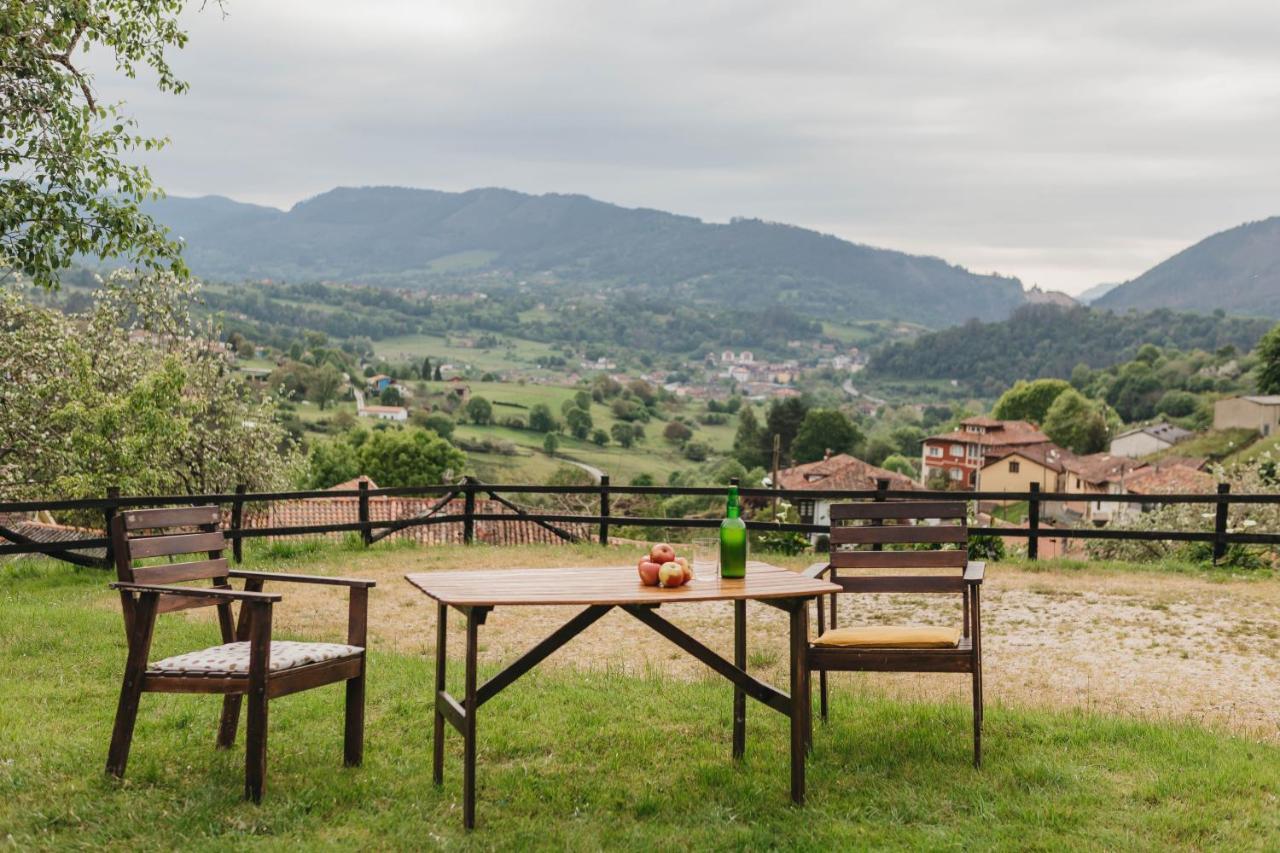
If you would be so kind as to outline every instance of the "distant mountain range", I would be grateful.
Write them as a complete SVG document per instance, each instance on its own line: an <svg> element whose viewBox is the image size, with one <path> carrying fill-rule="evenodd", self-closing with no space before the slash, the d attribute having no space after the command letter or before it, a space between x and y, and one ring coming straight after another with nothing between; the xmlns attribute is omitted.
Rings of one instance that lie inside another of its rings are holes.
<svg viewBox="0 0 1280 853"><path fill-rule="evenodd" d="M479 289L508 284L568 288L580 294L609 290L635 291L681 304L687 301L751 308L785 305L803 314L833 318L898 319L938 327L973 319L1002 319L1028 300L1018 279L977 274L939 259L861 245L797 227L747 218L720 225L656 210L623 208L578 195L530 195L503 189L480 189L459 193L391 187L337 188L283 211L218 197L168 198L150 205L147 211L186 241L186 262L201 277L224 280L348 281L399 287L434 286Z"/></svg>
<svg viewBox="0 0 1280 853"><path fill-rule="evenodd" d="M1135 279L1117 286L1097 298L1091 303L1094 307L1121 310L1129 309L1148 310L1164 307L1180 310L1211 312L1219 309L1231 314L1280 318L1280 216L1248 223L1210 236L1159 264Z"/></svg>

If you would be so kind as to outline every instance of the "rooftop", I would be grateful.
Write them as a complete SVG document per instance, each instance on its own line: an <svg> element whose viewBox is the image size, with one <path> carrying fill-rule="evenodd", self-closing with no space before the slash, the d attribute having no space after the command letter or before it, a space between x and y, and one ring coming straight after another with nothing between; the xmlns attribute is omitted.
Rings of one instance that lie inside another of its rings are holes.
<svg viewBox="0 0 1280 853"><path fill-rule="evenodd" d="M1086 482L1098 484L1116 481L1127 476L1131 472L1146 465L1130 457L1118 456L1107 453L1096 453L1083 456L1074 456L1063 461L1064 469L1076 475Z"/></svg>
<svg viewBox="0 0 1280 853"><path fill-rule="evenodd" d="M782 469L778 473L778 486L783 489L810 490L859 490L876 489L876 479L888 479L892 489L914 489L916 484L908 477L873 465L848 454L836 454L826 459Z"/></svg>

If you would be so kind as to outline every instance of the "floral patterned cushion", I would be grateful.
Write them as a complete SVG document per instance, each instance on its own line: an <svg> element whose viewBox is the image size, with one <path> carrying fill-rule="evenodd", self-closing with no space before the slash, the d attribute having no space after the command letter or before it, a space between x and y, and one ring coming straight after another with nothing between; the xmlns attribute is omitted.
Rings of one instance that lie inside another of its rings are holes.
<svg viewBox="0 0 1280 853"><path fill-rule="evenodd" d="M249 642L235 642L167 658L151 664L150 669L154 671L175 672L213 672L248 673L249 667L250 646ZM272 673L296 667L350 656L363 652L363 648L344 644L285 641L272 641L270 645L269 668Z"/></svg>

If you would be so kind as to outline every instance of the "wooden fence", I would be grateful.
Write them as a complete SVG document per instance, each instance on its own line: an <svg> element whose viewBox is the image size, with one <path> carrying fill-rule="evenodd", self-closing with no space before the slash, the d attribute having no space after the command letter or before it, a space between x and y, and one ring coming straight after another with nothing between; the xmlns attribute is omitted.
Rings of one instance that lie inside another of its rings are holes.
<svg viewBox="0 0 1280 853"><path fill-rule="evenodd" d="M126 496L113 489L99 499L0 502L0 518L14 513L74 511L101 512L106 530L113 515L121 509L170 505L218 504L226 508L226 531L238 563L244 539L356 532L367 547L409 527L454 525L463 544L477 542L477 524L533 525L558 539L577 542L588 538L607 545L611 529L622 526L675 530L719 527L718 518L632 517L611 512L612 498L623 496L725 496L726 487L614 486L606 475L597 485L565 486L484 483L469 477L456 484L371 489L363 481L358 489L249 493L242 486L229 494L151 496ZM1280 546L1280 532L1236 532L1228 529L1228 511L1232 505L1280 504L1280 494L1233 494L1224 482L1213 494L1129 495L1050 493L1034 487L1029 492L892 490L883 479L874 490L788 490L741 488L744 500L824 500L841 501L913 499L1028 502L1028 522L1025 527L970 527L971 534L1027 539L1027 557L1037 559L1041 538L1211 542L1216 562L1232 544ZM1093 527L1043 528L1044 504L1084 502L1146 505L1201 504L1215 507L1213 530L1133 530ZM48 542L34 540L0 524L0 557L17 554L46 554L80 564L111 565L110 542L104 535ZM284 501L329 501L354 498L354 518L317 524L258 526L250 523L251 510ZM598 507L596 514L538 512L518 505L518 495L584 496ZM374 519L371 509L377 499L396 497L435 498L423 511L406 518ZM827 526L746 519L749 530L827 533Z"/></svg>

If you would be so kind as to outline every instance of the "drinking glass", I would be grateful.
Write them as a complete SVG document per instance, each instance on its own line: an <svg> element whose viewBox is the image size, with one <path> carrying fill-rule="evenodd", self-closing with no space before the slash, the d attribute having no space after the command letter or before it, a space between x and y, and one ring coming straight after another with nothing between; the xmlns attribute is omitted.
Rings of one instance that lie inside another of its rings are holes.
<svg viewBox="0 0 1280 853"><path fill-rule="evenodd" d="M693 540L694 558L694 569L695 577L719 577L719 540L715 537L700 537Z"/></svg>

